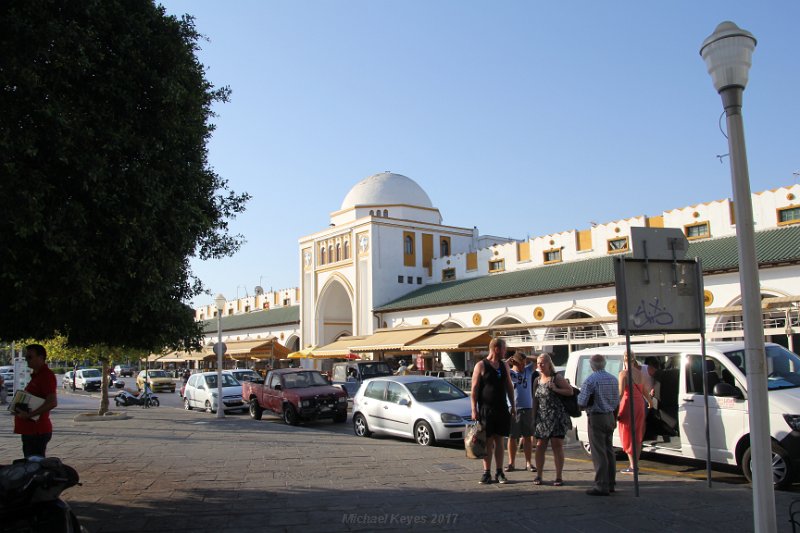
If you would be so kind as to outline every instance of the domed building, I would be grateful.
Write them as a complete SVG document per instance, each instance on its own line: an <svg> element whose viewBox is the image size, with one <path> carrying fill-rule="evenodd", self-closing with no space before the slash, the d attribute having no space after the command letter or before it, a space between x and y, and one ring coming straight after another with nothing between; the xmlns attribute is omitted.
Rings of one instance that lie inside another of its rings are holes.
<svg viewBox="0 0 800 533"><path fill-rule="evenodd" d="M478 238L473 229L443 225L440 212L420 185L408 177L386 171L370 176L357 183L345 196L339 210L331 213L331 225L326 229L299 240L301 263L300 308L301 335L304 345L324 346L343 336L368 335L384 325L372 310L419 288L431 278L433 261L437 258L474 251L478 245Z"/></svg>

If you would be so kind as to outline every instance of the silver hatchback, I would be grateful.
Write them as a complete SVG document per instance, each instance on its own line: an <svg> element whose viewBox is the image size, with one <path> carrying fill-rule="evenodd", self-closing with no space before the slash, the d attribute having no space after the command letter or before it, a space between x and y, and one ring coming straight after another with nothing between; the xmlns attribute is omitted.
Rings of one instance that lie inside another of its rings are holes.
<svg viewBox="0 0 800 533"><path fill-rule="evenodd" d="M469 398L463 391L441 378L425 376L393 376L372 379L362 385L353 399L353 418L354 431L357 436L369 437L373 432L412 438L419 444L425 446L433 445L437 441L454 441L463 440L466 425L471 423L471 404Z"/></svg>

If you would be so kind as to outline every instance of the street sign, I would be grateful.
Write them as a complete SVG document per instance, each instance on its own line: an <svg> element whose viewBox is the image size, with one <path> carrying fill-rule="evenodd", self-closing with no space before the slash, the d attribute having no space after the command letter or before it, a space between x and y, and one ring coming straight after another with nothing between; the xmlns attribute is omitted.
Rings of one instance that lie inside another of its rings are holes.
<svg viewBox="0 0 800 533"><path fill-rule="evenodd" d="M216 343L215 343L213 348L216 355L220 356L221 355L225 356L224 355L227 351L227 347L225 343L223 341L222 343L218 342ZM220 351L221 348L221 353Z"/></svg>
<svg viewBox="0 0 800 533"><path fill-rule="evenodd" d="M659 228L631 227L632 255L633 259L665 260L684 259L688 250L688 240L682 231L677 228Z"/></svg>

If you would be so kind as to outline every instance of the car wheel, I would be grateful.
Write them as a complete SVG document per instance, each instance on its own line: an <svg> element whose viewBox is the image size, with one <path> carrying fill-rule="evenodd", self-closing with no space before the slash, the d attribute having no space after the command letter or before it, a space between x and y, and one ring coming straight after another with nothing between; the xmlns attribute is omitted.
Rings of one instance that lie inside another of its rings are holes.
<svg viewBox="0 0 800 533"><path fill-rule="evenodd" d="M791 474L792 470L788 454L781 446L773 442L771 446L772 453L771 456L771 462L774 487L781 490L789 487L792 481ZM742 470L744 475L748 482L752 483L751 457L751 448L747 448L742 457Z"/></svg>
<svg viewBox="0 0 800 533"><path fill-rule="evenodd" d="M191 406L188 398L184 397L184 409L188 411L191 410L192 410L192 406Z"/></svg>
<svg viewBox="0 0 800 533"><path fill-rule="evenodd" d="M417 443L422 446L430 446L435 443L435 439L433 431L431 427L427 422L421 421L416 424L414 430L414 436Z"/></svg>
<svg viewBox="0 0 800 533"><path fill-rule="evenodd" d="M361 437L370 437L372 433L371 432L368 427L367 421L363 415L358 413L353 416L353 420L354 432L356 436Z"/></svg>
<svg viewBox="0 0 800 533"><path fill-rule="evenodd" d="M249 409L249 413L251 418L255 420L262 420L263 411L256 398L250 399Z"/></svg>
<svg viewBox="0 0 800 533"><path fill-rule="evenodd" d="M288 425L292 425L293 426L298 424L298 416L296 411L294 407L289 404L285 404L283 410L283 418L284 422Z"/></svg>
<svg viewBox="0 0 800 533"><path fill-rule="evenodd" d="M205 404L205 408L206 412L211 413L213 413L214 412L212 408L212 406L209 400L206 400Z"/></svg>

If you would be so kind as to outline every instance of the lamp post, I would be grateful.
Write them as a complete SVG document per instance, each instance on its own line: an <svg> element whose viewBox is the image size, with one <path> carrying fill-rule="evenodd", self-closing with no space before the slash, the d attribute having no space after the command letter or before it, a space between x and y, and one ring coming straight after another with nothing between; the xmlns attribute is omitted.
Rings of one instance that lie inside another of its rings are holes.
<svg viewBox="0 0 800 533"><path fill-rule="evenodd" d="M739 269L742 298L749 415L754 521L755 531L762 532L776 531L776 523L769 422L766 363L759 277L754 240L753 215L742 118L742 101L756 40L752 34L739 28L736 24L726 21L718 25L715 30L703 43L700 50L715 88L721 96L726 115L739 260Z"/></svg>
<svg viewBox="0 0 800 533"><path fill-rule="evenodd" d="M222 317L226 302L226 298L219 292L215 297L215 304L217 309L218 327L218 341L216 345L217 359L217 409L216 418L224 418L222 383L222 369L224 350L224 346L222 342L222 329L221 325Z"/></svg>

